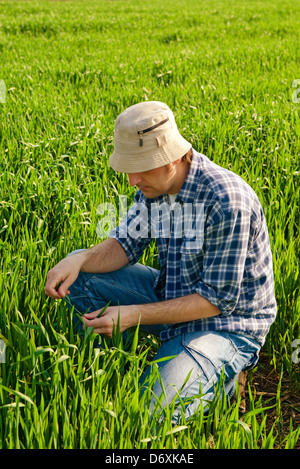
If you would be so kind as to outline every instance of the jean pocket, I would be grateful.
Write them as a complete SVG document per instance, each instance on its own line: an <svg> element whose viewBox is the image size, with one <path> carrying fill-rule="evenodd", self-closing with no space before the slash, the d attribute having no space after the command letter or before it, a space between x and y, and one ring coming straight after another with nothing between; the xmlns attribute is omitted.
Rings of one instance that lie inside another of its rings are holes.
<svg viewBox="0 0 300 469"><path fill-rule="evenodd" d="M197 332L187 333L183 335L182 343L185 348L200 365L207 379L210 380L213 375L219 376L224 368L226 378L231 378L234 374L231 370L231 366L238 354L238 351L230 337L225 333L221 334L216 332L206 331Z"/></svg>
<svg viewBox="0 0 300 469"><path fill-rule="evenodd" d="M254 367L257 363L259 358L259 354L261 346L256 340L246 336L242 336L238 334L231 334L232 340L233 340L238 351L239 357L239 364L242 370L249 370Z"/></svg>

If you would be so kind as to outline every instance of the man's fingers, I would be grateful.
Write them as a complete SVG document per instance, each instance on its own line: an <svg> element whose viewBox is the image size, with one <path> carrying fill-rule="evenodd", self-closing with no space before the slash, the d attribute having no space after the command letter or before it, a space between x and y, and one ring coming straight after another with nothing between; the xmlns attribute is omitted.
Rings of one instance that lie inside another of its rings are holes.
<svg viewBox="0 0 300 469"><path fill-rule="evenodd" d="M67 282L62 282L57 289L57 291L60 296L60 298L64 298L66 295L70 294L70 292L68 288L71 284L72 283L68 284L70 283L66 281Z"/></svg>
<svg viewBox="0 0 300 469"><path fill-rule="evenodd" d="M72 285L76 278L70 275L64 278L60 275L59 276L55 275L51 271L48 273L47 282L45 287L45 291L46 295L50 296L53 298L57 299L61 299L65 297L66 295L70 294L69 287Z"/></svg>
<svg viewBox="0 0 300 469"><path fill-rule="evenodd" d="M99 314L101 310L97 310L89 313L86 313L83 315L86 319L91 320L95 318L97 318L97 317Z"/></svg>
<svg viewBox="0 0 300 469"><path fill-rule="evenodd" d="M65 286L61 285L58 288L57 285L46 285L45 290L45 294L55 299L61 299L65 297L66 295L70 294L70 292Z"/></svg>
<svg viewBox="0 0 300 469"><path fill-rule="evenodd" d="M47 276L47 280L45 288L45 293L53 298L57 299L61 299L70 293L69 288L75 281L78 276L80 269L80 262L78 262L79 257L73 256L69 256L61 261L53 268L48 272Z"/></svg>
<svg viewBox="0 0 300 469"><path fill-rule="evenodd" d="M63 296L61 296L61 292L57 291L59 290L57 287L57 282L56 282L49 280L48 280L46 285L45 288L45 294L55 299L59 299Z"/></svg>
<svg viewBox="0 0 300 469"><path fill-rule="evenodd" d="M83 320L86 327L92 327L95 334L104 335L111 338L113 333L113 329L114 329L112 322L106 323L103 318L100 320L97 318L89 320L83 316Z"/></svg>
<svg viewBox="0 0 300 469"><path fill-rule="evenodd" d="M90 313L85 313L82 317L82 318L84 322L87 327L100 328L105 328L105 330L109 324L110 326L111 320L104 317L98 317L98 315L101 311L102 310L97 310Z"/></svg>
<svg viewBox="0 0 300 469"><path fill-rule="evenodd" d="M45 288L45 294L50 297L56 299L61 299L61 297L59 293L54 289L56 288Z"/></svg>

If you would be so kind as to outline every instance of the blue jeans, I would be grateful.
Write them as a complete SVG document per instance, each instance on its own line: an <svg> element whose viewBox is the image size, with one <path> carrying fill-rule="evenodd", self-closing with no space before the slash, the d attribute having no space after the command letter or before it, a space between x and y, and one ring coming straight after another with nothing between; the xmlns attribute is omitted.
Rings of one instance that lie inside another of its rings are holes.
<svg viewBox="0 0 300 469"><path fill-rule="evenodd" d="M240 334L214 331L198 331L190 333L181 334L171 339L162 342L161 346L154 360L165 359L157 363L161 380L157 379L154 385L151 406L152 411L157 400L154 396L160 397L164 387L164 398L162 402L164 408L174 399L186 401L185 415L188 419L197 409L200 404L206 407L208 402L213 399L216 386L224 376L224 391L230 398L235 391L237 376L242 370L252 368L257 363L260 346L255 340ZM113 272L100 274L88 273L80 273L74 284L69 288L71 304L80 312L93 311L103 308L109 302L113 306L122 305L153 303L158 301L153 288L154 280L158 274L158 270L139 264L135 264ZM167 325L140 325L140 329L146 332L157 336ZM150 374L150 365L146 370L141 380L145 387ZM173 415L179 419L181 411L179 406Z"/></svg>

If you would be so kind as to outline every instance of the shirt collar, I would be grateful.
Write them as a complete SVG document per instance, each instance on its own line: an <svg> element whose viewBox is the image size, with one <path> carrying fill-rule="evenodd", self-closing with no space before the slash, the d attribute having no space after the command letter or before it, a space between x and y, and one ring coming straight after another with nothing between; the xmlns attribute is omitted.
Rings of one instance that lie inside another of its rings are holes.
<svg viewBox="0 0 300 469"><path fill-rule="evenodd" d="M195 197L195 193L198 181L200 177L201 155L192 148L192 153L193 155L191 165L189 171L182 187L177 195L177 199L185 203L190 203L194 201Z"/></svg>

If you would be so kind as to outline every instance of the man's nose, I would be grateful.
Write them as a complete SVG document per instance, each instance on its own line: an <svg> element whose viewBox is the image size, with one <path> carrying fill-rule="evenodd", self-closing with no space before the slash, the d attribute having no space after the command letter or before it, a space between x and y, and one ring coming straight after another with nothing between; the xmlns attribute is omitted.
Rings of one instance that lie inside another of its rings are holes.
<svg viewBox="0 0 300 469"><path fill-rule="evenodd" d="M142 179L140 174L138 173L128 173L129 180L129 184L132 186L139 185Z"/></svg>

